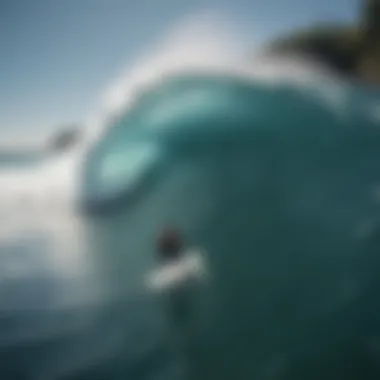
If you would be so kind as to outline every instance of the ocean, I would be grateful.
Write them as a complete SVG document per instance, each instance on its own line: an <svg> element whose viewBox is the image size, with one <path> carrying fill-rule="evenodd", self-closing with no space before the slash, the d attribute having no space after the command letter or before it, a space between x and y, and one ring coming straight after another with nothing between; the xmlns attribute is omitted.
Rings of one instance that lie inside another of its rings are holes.
<svg viewBox="0 0 380 380"><path fill-rule="evenodd" d="M120 112L90 148L71 155L50 161L39 171L34 168L22 170L23 164L1 171L0 227L0 379L21 380L178 380L255 379L259 380L378 379L380 375L380 304L379 211L380 201L380 92L373 88L342 81L316 69L300 71L294 63L263 62L261 69L215 70L219 56L204 70L180 72L164 80L161 71L137 70L137 76L152 72L162 80L152 86L145 82L135 98L118 99L123 93L118 86L109 98ZM147 276L157 268L156 240L162 227L171 226L181 231L186 248L204 251L207 275L201 280L184 281L160 291L147 285ZM73 158L80 157L82 167L71 173ZM124 85L129 86L132 79L127 75ZM187 51L192 58L205 58ZM168 61L179 63L175 55ZM66 185L72 179L78 186Z"/></svg>
<svg viewBox="0 0 380 380"><path fill-rule="evenodd" d="M122 129L131 120L128 113L89 156L88 165L93 168L82 178L93 183L83 187L89 196L107 205L126 185L128 190L116 207L85 213L64 209L53 203L41 202L38 213L29 211L33 204L20 203L2 214L3 222L0 275L0 374L3 379L106 379L293 379L371 379L379 376L379 264L379 193L380 131L373 106L380 96L372 90L351 87L345 95L346 106L333 106L322 96L328 89L246 83L240 79L186 77L170 82L144 98L132 118L142 123L140 127ZM207 254L207 280L174 286L159 293L147 287L146 276L157 267L155 241L165 222L182 230L187 247L201 247ZM110 174L97 176L96 166L108 152L120 152L111 144L121 141L122 132L128 136L123 155L116 155L119 164L128 163L128 149L147 142L161 146L161 156L151 160L132 160L134 172L119 182L120 171L112 169ZM165 112L165 104L174 105L168 100L180 98L185 93L185 101L177 105L177 117ZM186 94L195 89L210 97L194 103ZM165 129L151 128L151 117L162 126L172 126ZM247 109L243 98L261 106ZM196 124L189 122L188 115L200 115ZM157 169L154 177L146 169L147 163ZM149 112L146 107L156 110L155 101L163 113Z"/></svg>

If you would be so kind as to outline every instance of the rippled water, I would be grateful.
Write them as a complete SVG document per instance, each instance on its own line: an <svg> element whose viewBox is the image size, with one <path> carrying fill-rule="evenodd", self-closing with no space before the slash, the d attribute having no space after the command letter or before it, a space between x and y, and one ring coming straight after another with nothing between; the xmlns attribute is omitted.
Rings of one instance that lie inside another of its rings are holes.
<svg viewBox="0 0 380 380"><path fill-rule="evenodd" d="M155 179L147 181L141 193L114 213L83 217L49 202L32 213L23 202L17 211L2 209L0 264L0 377L6 379L107 379L189 379L193 380L228 379L374 379L379 377L380 312L379 241L380 131L376 111L379 94L366 89L323 87L266 86L213 80L208 83L218 93L227 94L221 103L211 102L212 118L199 102L181 104L181 110L189 110L190 104L207 117L192 119L172 118L172 113L150 113L162 93L158 90L155 97L146 96L132 116L143 125L173 126L158 131L153 128L136 137L160 145L167 161ZM167 222L183 231L188 246L199 246L207 252L209 279L205 282L188 284L163 293L152 292L146 285L145 277L155 266L155 239L159 230ZM179 119L191 133L185 138L176 131ZM119 123L120 140L130 119L127 114ZM169 90L167 104L178 93ZM185 79L185 93L194 86ZM202 86L206 80L198 80L196 86Z"/></svg>
<svg viewBox="0 0 380 380"><path fill-rule="evenodd" d="M192 317L182 306L191 307L183 290L178 300L162 294L153 294L146 286L144 279L148 269L152 267L152 257L137 255L138 250L133 250L139 240L125 244L125 217L113 218L90 223L70 215L59 215L54 221L50 214L46 225L40 220L39 230L25 223L20 236L15 235L2 243L1 256L0 311L0 373L2 378L17 379L82 379L157 378L182 378L188 371L188 359L185 350L190 333L188 329Z"/></svg>
<svg viewBox="0 0 380 380"><path fill-rule="evenodd" d="M299 134L299 142L288 144L261 134L254 150L245 144L225 155L228 145L216 146L213 154L199 146L180 155L169 172L139 199L117 214L86 218L59 210L33 215L14 215L14 226L2 240L0 267L0 374L3 379L169 379L229 379L233 378L276 379L373 379L379 375L379 281L378 196L380 150L380 132L373 121L359 124L348 118L348 124L321 125L321 134ZM155 265L154 239L159 228L167 220L183 229L188 245L198 245L207 250L211 276L206 283L192 284L162 294L153 292L146 287L144 277ZM286 125L289 133L296 133L301 124L290 124Z"/></svg>

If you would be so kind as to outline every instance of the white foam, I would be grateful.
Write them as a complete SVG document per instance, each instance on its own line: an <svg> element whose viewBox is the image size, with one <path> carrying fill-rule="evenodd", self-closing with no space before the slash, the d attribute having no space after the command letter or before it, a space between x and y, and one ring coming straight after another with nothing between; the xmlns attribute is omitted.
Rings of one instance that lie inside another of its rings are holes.
<svg viewBox="0 0 380 380"><path fill-rule="evenodd" d="M7 202L0 202L0 206L9 207L20 198L31 198L30 203L38 207L45 207L44 203L58 203L65 207L75 204L80 180L82 162L91 146L97 141L118 116L132 106L140 93L160 82L163 78L175 74L196 72L240 76L250 80L263 80L276 83L282 78L291 78L295 81L315 80L316 72L321 77L328 78L332 75L325 70L299 58L285 57L272 57L258 54L255 58L244 60L243 55L256 43L250 34L240 32L224 13L208 11L190 15L176 24L147 50L145 55L126 67L107 87L101 97L101 106L89 119L84 131L84 141L69 152L59 157L52 158L35 168L18 170L0 169L0 180L2 196ZM344 94L335 91L332 101L339 102Z"/></svg>
<svg viewBox="0 0 380 380"><path fill-rule="evenodd" d="M278 84L284 81L288 81L300 84L312 84L323 85L332 87L333 95L328 95L332 102L337 102L337 86L341 89L339 79L325 66L314 61L307 57L284 55L271 55L256 49L254 36L249 33L239 30L226 14L219 12L206 11L190 15L174 25L148 49L145 55L136 60L134 64L129 64L108 86L101 97L101 105L98 111L89 119L87 135L91 141L101 138L103 133L109 125L132 106L141 93L156 85L165 78L172 75L200 73L242 77L249 81L263 81L269 85ZM253 51L250 58L244 59L249 51Z"/></svg>

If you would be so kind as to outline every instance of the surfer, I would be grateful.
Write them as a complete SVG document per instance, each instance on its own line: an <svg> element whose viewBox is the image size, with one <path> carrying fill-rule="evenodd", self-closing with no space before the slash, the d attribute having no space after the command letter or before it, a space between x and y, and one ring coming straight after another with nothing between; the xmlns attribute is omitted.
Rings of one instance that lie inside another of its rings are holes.
<svg viewBox="0 0 380 380"><path fill-rule="evenodd" d="M149 288L156 290L173 289L188 283L190 279L202 278L205 273L204 261L202 251L196 248L186 247L181 233L176 229L168 227L163 230L158 236L156 242L156 261L158 264L147 276L147 284Z"/></svg>
<svg viewBox="0 0 380 380"><path fill-rule="evenodd" d="M183 349L182 345L188 340L188 332L191 331L191 326L194 319L194 289L189 280L194 279L198 269L194 262L198 259L186 246L182 235L180 231L174 228L166 227L159 233L156 243L156 247L158 266L149 277L150 288L152 289L164 291L166 304L166 314L171 327L171 336L175 341L176 346L180 344L177 350Z"/></svg>

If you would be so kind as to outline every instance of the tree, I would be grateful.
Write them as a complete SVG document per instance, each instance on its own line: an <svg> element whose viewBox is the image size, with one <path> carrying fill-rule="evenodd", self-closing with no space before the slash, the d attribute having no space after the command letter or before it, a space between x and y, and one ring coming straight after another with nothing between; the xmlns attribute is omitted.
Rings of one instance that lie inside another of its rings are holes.
<svg viewBox="0 0 380 380"><path fill-rule="evenodd" d="M363 4L362 17L362 25L364 33L366 39L370 39L372 43L373 42L377 42L380 44L378 40L380 36L380 0L364 0Z"/></svg>

